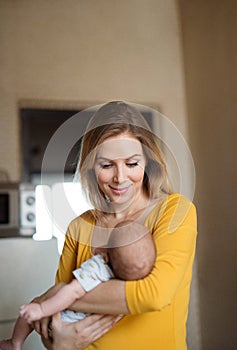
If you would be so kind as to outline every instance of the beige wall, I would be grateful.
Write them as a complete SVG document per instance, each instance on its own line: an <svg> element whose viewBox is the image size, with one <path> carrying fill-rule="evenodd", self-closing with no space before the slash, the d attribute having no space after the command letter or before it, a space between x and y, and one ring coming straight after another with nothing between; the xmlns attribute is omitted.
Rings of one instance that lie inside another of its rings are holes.
<svg viewBox="0 0 237 350"><path fill-rule="evenodd" d="M18 107L20 103L25 106L31 102L22 102L22 100L40 100L43 107L52 104L55 106L72 106L83 107L97 102L102 103L112 99L122 99L150 105L158 105L163 113L173 120L183 133L187 136L182 55L178 14L175 0L149 0L145 1L129 0L106 0L34 1L26 0L16 1L0 1L0 35L1 43L0 60L1 64L0 81L0 167L7 168L12 180L20 179L21 170L20 164L19 125Z"/></svg>
<svg viewBox="0 0 237 350"><path fill-rule="evenodd" d="M201 306L201 324L204 350L215 350L224 349L233 350L237 348L236 318L236 296L237 292L236 271L237 226L236 219L237 173L236 153L237 147L237 102L237 47L236 43L237 27L237 1L217 1L195 0L189 1L181 0L180 5L184 44L184 56L187 92L189 129L191 146L196 166L197 178L196 194L195 201L198 207L199 223L198 257Z"/></svg>

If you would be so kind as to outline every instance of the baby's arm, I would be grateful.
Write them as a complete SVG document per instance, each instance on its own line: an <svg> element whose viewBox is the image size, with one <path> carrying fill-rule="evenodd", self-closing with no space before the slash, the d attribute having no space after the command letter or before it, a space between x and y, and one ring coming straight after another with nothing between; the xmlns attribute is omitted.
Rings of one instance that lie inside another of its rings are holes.
<svg viewBox="0 0 237 350"><path fill-rule="evenodd" d="M29 323L36 321L44 317L50 316L67 308L74 302L85 294L85 290L83 289L78 281L74 279L69 284L65 284L56 294L44 301L40 304L36 303L32 303L24 305L20 307L20 316L22 317Z"/></svg>

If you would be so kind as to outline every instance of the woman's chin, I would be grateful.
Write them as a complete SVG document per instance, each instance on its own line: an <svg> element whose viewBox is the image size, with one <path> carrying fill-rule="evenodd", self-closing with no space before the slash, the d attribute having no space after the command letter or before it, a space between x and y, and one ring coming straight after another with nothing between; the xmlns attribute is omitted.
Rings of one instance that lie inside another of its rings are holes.
<svg viewBox="0 0 237 350"><path fill-rule="evenodd" d="M110 200L111 205L112 209L113 207L117 209L117 208L126 209L130 207L130 206L134 201L134 200L133 196L128 196L122 195L120 196L112 197Z"/></svg>

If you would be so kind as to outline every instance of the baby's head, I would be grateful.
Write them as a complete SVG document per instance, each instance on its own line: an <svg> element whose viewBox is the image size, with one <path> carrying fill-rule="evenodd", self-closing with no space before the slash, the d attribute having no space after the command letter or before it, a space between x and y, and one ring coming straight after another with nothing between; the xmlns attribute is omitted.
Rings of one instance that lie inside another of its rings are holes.
<svg viewBox="0 0 237 350"><path fill-rule="evenodd" d="M156 253L154 242L149 230L144 226L138 223L130 221L126 221L117 225L112 231L109 239L107 252L112 269L116 277L123 280L135 280L142 279L150 273L154 265Z"/></svg>

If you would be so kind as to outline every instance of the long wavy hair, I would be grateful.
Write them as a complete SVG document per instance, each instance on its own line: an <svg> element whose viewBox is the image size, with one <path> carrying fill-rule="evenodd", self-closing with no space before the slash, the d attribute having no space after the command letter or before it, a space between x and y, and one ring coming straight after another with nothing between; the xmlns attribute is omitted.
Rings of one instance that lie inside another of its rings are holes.
<svg viewBox="0 0 237 350"><path fill-rule="evenodd" d="M103 212L108 208L108 204L104 195L99 188L94 170L95 158L96 160L97 147L107 139L116 136L127 133L141 142L143 150L146 160L146 164L143 181L143 188L150 199L158 198L162 194L172 194L172 189L169 180L166 167L161 150L158 145L158 139L151 130L148 124L143 116L134 106L122 101L112 101L99 108L94 114L90 120L85 133L83 137L77 170L81 182L82 188L90 201L94 208Z"/></svg>

